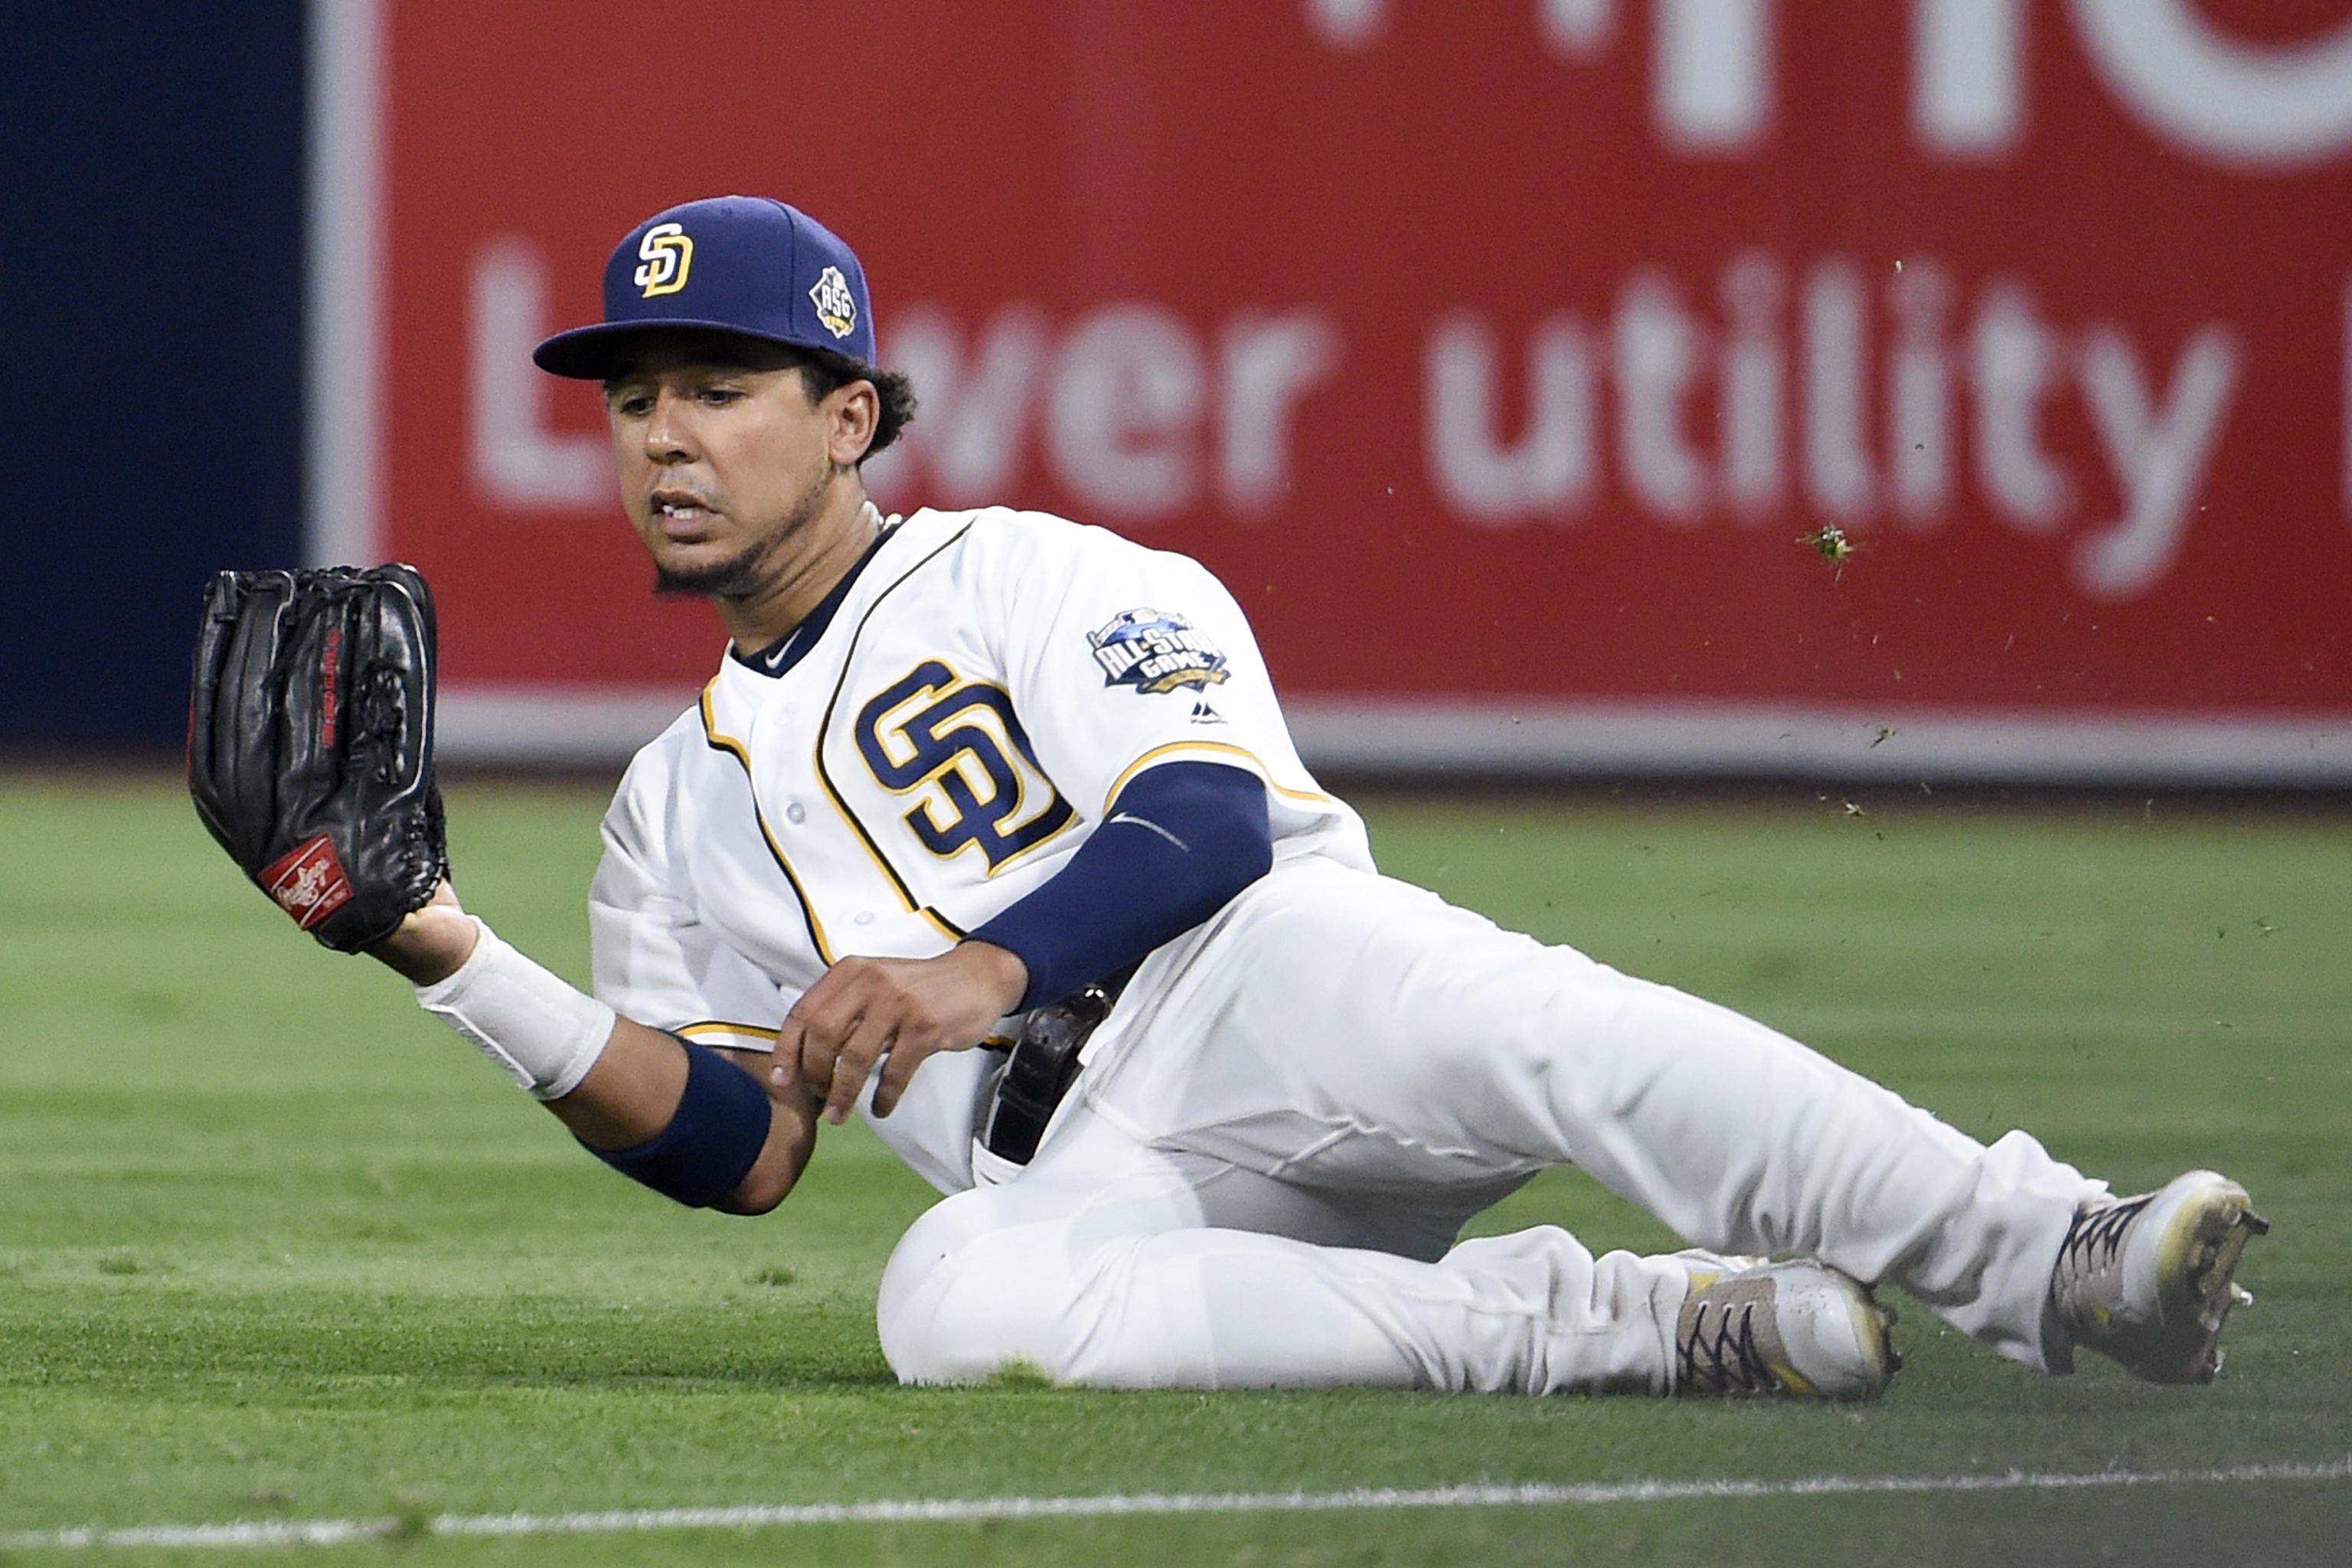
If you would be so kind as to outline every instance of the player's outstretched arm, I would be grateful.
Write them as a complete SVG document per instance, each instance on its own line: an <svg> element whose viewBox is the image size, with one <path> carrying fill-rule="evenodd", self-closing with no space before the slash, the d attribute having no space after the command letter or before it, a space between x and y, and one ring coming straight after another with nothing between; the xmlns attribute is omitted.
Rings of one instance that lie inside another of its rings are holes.
<svg viewBox="0 0 2352 1568"><path fill-rule="evenodd" d="M782 1200L806 1162L814 1110L795 1082L767 1086L736 1060L629 1021L530 961L461 910L447 881L444 816L432 756L436 626L429 588L412 567L388 567L220 573L207 586L193 673L186 770L193 804L207 830L255 883L321 944L343 952L369 952L410 979L423 1005L480 1048L568 1126L598 1158L682 1204L760 1213Z"/></svg>
<svg viewBox="0 0 2352 1568"><path fill-rule="evenodd" d="M509 1073L601 1160L677 1202L739 1214L763 1214L783 1201L807 1163L815 1133L816 1102L793 1077L763 1082L746 1062L619 1016L522 956L464 910L446 880L427 905L407 916L394 934L368 951L415 985L421 1002Z"/></svg>

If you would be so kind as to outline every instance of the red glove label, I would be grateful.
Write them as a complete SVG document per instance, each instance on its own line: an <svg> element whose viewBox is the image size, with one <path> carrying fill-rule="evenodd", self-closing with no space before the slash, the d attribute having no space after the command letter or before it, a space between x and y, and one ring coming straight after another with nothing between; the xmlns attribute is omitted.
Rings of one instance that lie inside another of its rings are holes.
<svg viewBox="0 0 2352 1568"><path fill-rule="evenodd" d="M329 836L322 833L307 840L262 870L255 879L298 923L306 931L352 900L352 889Z"/></svg>

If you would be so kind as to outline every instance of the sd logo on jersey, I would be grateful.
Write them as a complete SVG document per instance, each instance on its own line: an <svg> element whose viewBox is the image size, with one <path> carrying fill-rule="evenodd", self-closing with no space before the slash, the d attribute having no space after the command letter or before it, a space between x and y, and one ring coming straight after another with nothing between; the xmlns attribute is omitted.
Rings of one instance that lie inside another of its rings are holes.
<svg viewBox="0 0 2352 1568"><path fill-rule="evenodd" d="M944 661L930 658L865 704L854 736L861 755L881 786L898 795L920 794L916 805L902 819L929 851L946 859L968 847L979 847L992 873L1004 863L1057 835L1075 819L1075 812L1043 774L1007 691L991 683L964 679Z"/></svg>
<svg viewBox="0 0 2352 1568"><path fill-rule="evenodd" d="M1226 656L1180 615L1140 606L1121 612L1100 628L1087 634L1095 659L1105 669L1106 686L1129 685L1139 694L1171 692L1185 687L1202 689L1227 680Z"/></svg>

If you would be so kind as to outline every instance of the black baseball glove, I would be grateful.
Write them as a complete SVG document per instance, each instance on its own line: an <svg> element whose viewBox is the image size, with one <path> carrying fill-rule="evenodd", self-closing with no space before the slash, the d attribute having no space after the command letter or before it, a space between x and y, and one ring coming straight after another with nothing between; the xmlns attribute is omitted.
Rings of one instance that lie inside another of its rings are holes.
<svg viewBox="0 0 2352 1568"><path fill-rule="evenodd" d="M204 826L255 882L324 946L356 952L392 935L405 914L425 905L447 870L444 816L432 763L436 625L425 579L405 564L368 569L220 572L208 585L194 660L187 758L189 789Z"/></svg>

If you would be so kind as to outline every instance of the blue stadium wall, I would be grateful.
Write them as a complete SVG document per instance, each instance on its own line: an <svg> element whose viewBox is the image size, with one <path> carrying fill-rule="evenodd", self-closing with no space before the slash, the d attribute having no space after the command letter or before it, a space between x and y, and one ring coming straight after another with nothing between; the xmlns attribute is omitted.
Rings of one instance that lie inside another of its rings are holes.
<svg viewBox="0 0 2352 1568"><path fill-rule="evenodd" d="M0 287L12 395L11 570L0 574L0 754L100 752L175 755L184 731L188 657L202 583L221 565L290 565L299 558L302 486L303 6L299 0L216 0L201 7L126 4L18 8L1 31L16 66L0 104L8 236Z"/></svg>

